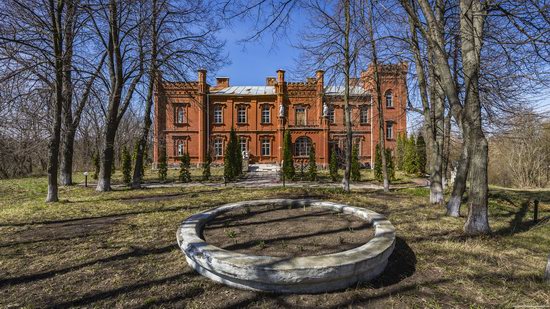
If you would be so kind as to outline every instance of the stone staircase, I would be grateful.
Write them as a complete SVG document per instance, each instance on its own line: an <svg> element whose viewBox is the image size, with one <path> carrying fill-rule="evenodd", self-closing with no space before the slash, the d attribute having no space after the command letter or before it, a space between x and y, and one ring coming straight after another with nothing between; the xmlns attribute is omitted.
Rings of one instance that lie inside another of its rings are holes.
<svg viewBox="0 0 550 309"><path fill-rule="evenodd" d="M248 183L252 183L256 185L261 184L275 183L279 181L279 175L280 167L275 164L250 164L248 167L248 171L240 183L245 185Z"/></svg>

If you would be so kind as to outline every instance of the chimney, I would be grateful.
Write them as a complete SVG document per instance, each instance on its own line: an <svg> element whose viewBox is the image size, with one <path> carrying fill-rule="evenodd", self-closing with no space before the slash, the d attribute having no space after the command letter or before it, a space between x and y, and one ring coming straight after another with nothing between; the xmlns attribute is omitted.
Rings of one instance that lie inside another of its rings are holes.
<svg viewBox="0 0 550 309"><path fill-rule="evenodd" d="M280 69L278 70L277 71L277 81L282 84L283 82L284 84L284 77L285 71Z"/></svg>
<svg viewBox="0 0 550 309"><path fill-rule="evenodd" d="M216 77L216 88L218 88L220 89L229 87L229 77Z"/></svg>
<svg viewBox="0 0 550 309"><path fill-rule="evenodd" d="M317 92L319 93L323 93L324 91L324 71L322 70L318 70L316 71L317 87Z"/></svg>
<svg viewBox="0 0 550 309"><path fill-rule="evenodd" d="M199 92L205 93L206 91L206 75L207 71L204 69L199 69L198 72L198 78Z"/></svg>
<svg viewBox="0 0 550 309"><path fill-rule="evenodd" d="M274 86L276 82L276 77L267 77L266 80L266 86Z"/></svg>

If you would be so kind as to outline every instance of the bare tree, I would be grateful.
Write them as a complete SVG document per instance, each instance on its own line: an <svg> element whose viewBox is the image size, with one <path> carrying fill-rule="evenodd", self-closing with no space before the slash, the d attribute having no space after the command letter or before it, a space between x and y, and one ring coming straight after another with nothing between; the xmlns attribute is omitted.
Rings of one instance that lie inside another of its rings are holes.
<svg viewBox="0 0 550 309"><path fill-rule="evenodd" d="M144 163L143 160L146 149L150 131L154 88L165 78L170 77L187 80L187 72L194 71L199 67L215 71L220 66L226 63L222 56L222 52L224 44L215 36L220 29L219 24L212 12L215 8L209 2L197 1L188 1L181 3L177 1L163 0L151 0L150 5L151 14L147 23L150 27L147 33L150 49L148 53L150 56L147 62L148 67L146 76L147 80L143 120L134 169L132 187L136 188L140 187L142 177L141 172Z"/></svg>
<svg viewBox="0 0 550 309"><path fill-rule="evenodd" d="M143 4L139 2L119 0L109 0L108 3L101 1L90 5L89 13L99 41L105 49L107 56L109 78L106 84L109 95L109 101L105 113L105 125L103 143L101 153L100 173L96 189L98 191L107 191L111 190L112 163L114 159L114 144L117 130L121 120L129 106L137 86L144 72L145 49L144 42L145 27L143 22L145 14Z"/></svg>

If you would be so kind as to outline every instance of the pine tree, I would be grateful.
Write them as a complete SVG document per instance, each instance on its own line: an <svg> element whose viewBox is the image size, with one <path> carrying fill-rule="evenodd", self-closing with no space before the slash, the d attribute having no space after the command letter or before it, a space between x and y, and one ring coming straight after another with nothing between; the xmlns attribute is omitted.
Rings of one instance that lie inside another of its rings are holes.
<svg viewBox="0 0 550 309"><path fill-rule="evenodd" d="M315 148L313 145L310 150L308 161L308 170L307 175L308 173L308 179L311 181L316 181L317 177L317 172L316 159Z"/></svg>
<svg viewBox="0 0 550 309"><path fill-rule="evenodd" d="M351 173L351 180L354 181L360 181L361 179L360 167L359 156L359 146L356 142L353 146L352 151Z"/></svg>
<svg viewBox="0 0 550 309"><path fill-rule="evenodd" d="M419 134L419 135L416 142L417 158L418 162L418 171L423 174L427 173L426 172L427 155L426 152L426 144L424 138L422 134Z"/></svg>
<svg viewBox="0 0 550 309"><path fill-rule="evenodd" d="M334 147L331 154L329 166L330 178L331 176L332 181L337 181L338 177L339 177L338 172L338 160L336 151L335 147Z"/></svg>
<svg viewBox="0 0 550 309"><path fill-rule="evenodd" d="M128 185L131 181L132 162L130 154L127 148L128 147L124 147L122 151L122 164L123 182Z"/></svg>
<svg viewBox="0 0 550 309"><path fill-rule="evenodd" d="M403 166L405 151L405 144L406 138L403 134L399 133L397 137L396 154L395 156L396 166L398 170L403 170Z"/></svg>
<svg viewBox="0 0 550 309"><path fill-rule="evenodd" d="M208 150L206 156L206 160L203 166L203 169L202 174L203 180L209 180L211 176L211 173L210 166L212 162L212 159L210 150Z"/></svg>
<svg viewBox="0 0 550 309"><path fill-rule="evenodd" d="M167 173L168 169L167 162L166 149L163 147L161 147L160 152L158 166L158 170L159 180L164 182L167 178Z"/></svg>
<svg viewBox="0 0 550 309"><path fill-rule="evenodd" d="M283 172L284 176L287 180L291 180L294 178L295 174L295 170L293 158L292 148L292 144L290 132L288 129L285 133L283 143Z"/></svg>
<svg viewBox="0 0 550 309"><path fill-rule="evenodd" d="M100 169L100 156L98 152L97 152L93 154L92 159L94 167L94 173L92 176L93 179L97 180L99 175Z"/></svg>
<svg viewBox="0 0 550 309"><path fill-rule="evenodd" d="M185 152L183 156L180 157L180 167L179 180L182 182L186 183L191 181L190 166L190 156L188 152Z"/></svg>
<svg viewBox="0 0 550 309"><path fill-rule="evenodd" d="M242 172L242 158L239 147L235 130L232 127L230 134L229 142L226 147L224 159L224 176L228 181L232 181L236 179Z"/></svg>
<svg viewBox="0 0 550 309"><path fill-rule="evenodd" d="M415 140L413 136L410 136L412 137L406 139L405 156L404 154L403 165L403 170L408 174L417 174L418 172L418 162L416 145Z"/></svg>

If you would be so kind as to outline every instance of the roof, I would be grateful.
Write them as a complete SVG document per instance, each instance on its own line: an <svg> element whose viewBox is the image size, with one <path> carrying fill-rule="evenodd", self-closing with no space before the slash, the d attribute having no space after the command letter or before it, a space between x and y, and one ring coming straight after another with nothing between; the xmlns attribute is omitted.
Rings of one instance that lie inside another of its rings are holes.
<svg viewBox="0 0 550 309"><path fill-rule="evenodd" d="M344 95L345 86L330 86L326 88L325 93L326 95L330 95L335 96ZM350 86L350 95L355 96L365 96L371 94L363 88L359 86Z"/></svg>
<svg viewBox="0 0 550 309"><path fill-rule="evenodd" d="M233 86L211 91L211 94L220 95L275 95L275 86Z"/></svg>

